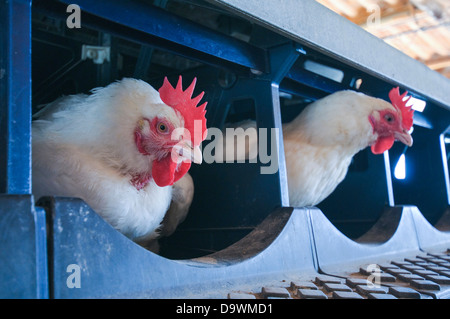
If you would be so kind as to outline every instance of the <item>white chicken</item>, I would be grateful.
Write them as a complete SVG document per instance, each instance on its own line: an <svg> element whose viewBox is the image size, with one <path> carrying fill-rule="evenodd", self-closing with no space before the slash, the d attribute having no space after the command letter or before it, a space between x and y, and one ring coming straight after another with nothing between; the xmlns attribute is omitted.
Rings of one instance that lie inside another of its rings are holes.
<svg viewBox="0 0 450 319"><path fill-rule="evenodd" d="M199 145L206 136L205 103L197 107L204 93L192 98L196 80L183 92L181 75L177 85L174 89L166 78L159 92L143 81L127 78L102 88L93 89L91 96L80 94L61 98L48 105L36 115L32 125L32 179L33 193L36 199L47 195L77 197L82 199L95 211L115 228L131 239L143 244L158 238L161 223L170 205L172 219L166 234L171 233L178 223L184 219L193 197L193 183L188 171L192 162L202 163L202 156Z"/></svg>
<svg viewBox="0 0 450 319"><path fill-rule="evenodd" d="M332 193L346 175L353 156L361 150L369 146L374 154L380 154L391 148L395 139L411 147L413 142L409 132L413 124L413 110L405 105L408 99L404 99L407 92L400 96L399 89L395 88L388 94L392 104L380 99L350 90L336 92L314 102L309 105L292 121L282 126L287 174L290 206L300 207L317 205ZM255 155L258 142L255 135L247 135L245 154L240 152L234 159L249 159L249 154ZM256 124L253 120L235 124L233 127L256 128ZM225 136L224 154L234 146L234 135L231 140Z"/></svg>

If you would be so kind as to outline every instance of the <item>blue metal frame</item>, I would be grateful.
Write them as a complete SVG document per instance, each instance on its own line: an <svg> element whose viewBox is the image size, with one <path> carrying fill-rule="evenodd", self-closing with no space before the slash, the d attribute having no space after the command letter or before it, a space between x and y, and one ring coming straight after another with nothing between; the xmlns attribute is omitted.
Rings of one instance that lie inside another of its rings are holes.
<svg viewBox="0 0 450 319"><path fill-rule="evenodd" d="M0 112L0 193L17 194L31 194L31 1L23 0L8 1L2 0L0 4Z"/></svg>
<svg viewBox="0 0 450 319"><path fill-rule="evenodd" d="M35 208L31 187L31 31L31 0L16 0L10 1L0 0L0 141L0 226L2 235L0 239L0 298L48 298L48 273L47 266L45 212L42 208Z"/></svg>
<svg viewBox="0 0 450 319"><path fill-rule="evenodd" d="M313 257L307 210L303 209L283 208L278 210L266 221L259 226L259 236L238 244L229 249L239 251L241 255L229 254L225 251L209 258L209 262L185 260L174 261L166 259L145 250L115 230L81 200L70 198L48 198L44 204L51 215L51 229L52 239L49 253L52 272L50 277L51 289L50 298L225 298L229 289L243 285L249 286L273 279L274 273L293 278L299 273L314 275L316 265ZM71 273L66 270L70 264L80 265L80 288L69 287L66 283ZM277 242L263 241L268 237L277 237ZM250 245L257 241L256 249ZM65 228L61 232L61 224ZM244 249L247 254L241 254Z"/></svg>
<svg viewBox="0 0 450 319"><path fill-rule="evenodd" d="M196 60L222 67L253 69L262 72L268 72L267 54L265 50L198 25L186 19L171 14L160 8L139 2L120 0L108 1L108 5L97 1L81 0L77 2L82 11L82 24L103 31L141 43L146 44ZM60 3L52 1L37 3L36 8L51 15L65 18L65 6L61 3L69 4L73 2L64 0Z"/></svg>
<svg viewBox="0 0 450 319"><path fill-rule="evenodd" d="M24 298L28 299L41 298L48 298L49 288L47 261L47 250L46 223L45 212L42 208L34 207L34 201L32 195L4 195L0 194L0 229L1 233L0 240L0 298Z"/></svg>

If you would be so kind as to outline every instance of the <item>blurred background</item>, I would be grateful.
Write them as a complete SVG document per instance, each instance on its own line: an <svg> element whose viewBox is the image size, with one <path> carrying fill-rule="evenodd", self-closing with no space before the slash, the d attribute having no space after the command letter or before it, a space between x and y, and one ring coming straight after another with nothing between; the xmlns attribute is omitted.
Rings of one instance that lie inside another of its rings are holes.
<svg viewBox="0 0 450 319"><path fill-rule="evenodd" d="M321 4L351 21L387 43L415 59L425 64L430 68L450 78L450 0L316 0Z"/></svg>

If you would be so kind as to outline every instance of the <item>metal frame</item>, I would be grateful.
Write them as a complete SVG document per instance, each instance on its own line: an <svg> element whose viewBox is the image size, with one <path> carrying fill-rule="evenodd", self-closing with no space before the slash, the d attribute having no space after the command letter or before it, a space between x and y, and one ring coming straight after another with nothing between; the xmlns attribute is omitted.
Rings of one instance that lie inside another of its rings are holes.
<svg viewBox="0 0 450 319"><path fill-rule="evenodd" d="M17 194L31 194L31 1L0 1L0 47L0 150L0 193Z"/></svg>
<svg viewBox="0 0 450 319"><path fill-rule="evenodd" d="M238 251L247 250L247 256L238 256L234 253L229 254L225 251L205 259L177 261L166 259L147 251L116 231L83 202L77 199L55 198L43 203L52 213L51 230L53 241L49 252L52 270L50 280L51 298L212 298L224 298L229 290L240 286L253 287L261 282L273 280L273 274L277 273L284 276L292 277L301 272L305 277L315 274L315 264L312 253L313 246L309 234L308 218L302 209L282 208L258 227L261 238L249 238L247 242L239 243L229 249ZM68 274L66 270L69 264L81 265L81 289L70 288L66 284ZM250 244L266 238L267 236L276 237L277 243L266 242L267 246L251 248ZM287 244L293 234L298 235L297 239ZM63 232L58 225L64 225ZM87 225L95 225L95 227L84 227ZM263 249L265 254L259 254Z"/></svg>
<svg viewBox="0 0 450 319"><path fill-rule="evenodd" d="M0 229L2 233L0 240L0 298L23 298L27 299L42 298L44 299L49 297L49 284L47 262L47 240L45 210L39 207L34 207L34 201L32 195L13 195L9 194L5 195L0 194Z"/></svg>
<svg viewBox="0 0 450 319"><path fill-rule="evenodd" d="M95 1L81 0L77 2L83 13L83 25L107 32L158 48L163 48L167 51L176 53L194 60L198 60L217 66L226 66L234 68L248 68L263 72L267 71L267 63L265 50L236 39L228 37L218 32L200 26L190 21L168 13L160 8L138 2L119 0L108 1L108 5ZM65 5L55 2L50 1L43 3L38 3L37 9L44 11L54 16L64 17ZM69 4L72 2L63 0L62 3ZM125 9L127 14L123 13Z"/></svg>
<svg viewBox="0 0 450 319"><path fill-rule="evenodd" d="M345 19L315 1L306 1L288 0L276 4L268 0L261 1L257 0L242 1L236 0L206 0L211 3L219 6L234 14L239 15L286 37L300 44L315 50L382 80L394 86L399 85L404 88L419 95L426 100L431 101L445 108L450 108L450 98L447 93L450 89L450 82L441 75L431 70L421 63L407 56Z"/></svg>
<svg viewBox="0 0 450 319"><path fill-rule="evenodd" d="M278 138L279 173L272 177L270 182L277 192L271 199L271 210L259 212L263 227L275 221L281 230L276 240L266 247L260 247L258 255L246 256L245 260L232 260L229 254L256 237L254 232L233 247L216 256L221 265L212 265L205 261L172 261L143 250L114 230L82 202L72 199L49 199L40 203L46 210L51 232L47 236L42 208L33 206L31 183L31 0L0 0L0 100L0 193L6 193L0 197L0 227L6 231L1 241L2 249L0 276L3 281L0 292L5 297L47 298L84 297L165 297L192 296L218 284L227 289L252 273L251 280L269 280L268 275L291 276L298 273L313 275L320 271L334 272L328 265L343 265L342 256L329 254L328 237L323 235L331 232L338 242L342 236L317 209L296 209L285 207L276 212L275 206L288 206L286 177L282 136ZM272 3L263 4L259 1L209 0L212 5L224 8L233 14L240 15L284 37L284 44L263 48L221 34L153 6L134 1L112 0L106 5L97 1L80 0L84 25L200 61L206 64L236 72L238 79L236 87L220 98L222 107L234 98L243 96L248 85L260 95L254 95L258 125L281 128L279 91L283 90L297 94L305 94L304 87L314 88L312 97L346 88L348 84L328 81L304 70L298 62L309 56L316 56L354 71L354 75L365 76L364 82L374 84L375 89L366 84L363 89L376 96L387 96L389 85L398 85L427 100L432 105L426 116L433 118L432 125L440 134L449 126L444 122L448 119L450 82L341 19L313 1L285 1L274 8ZM448 234L424 224L424 218L416 208L404 208L398 223L399 231L390 242L388 256L404 249L393 246L413 238L406 250L437 249L425 234L431 228L440 248L449 246ZM83 273L90 281L84 282L91 290L69 290L66 284L67 265L74 262L85 266ZM34 9L65 18L65 8L71 1L37 1ZM354 254L353 266L370 257L385 255L379 248L375 253L358 244L346 244L350 255ZM223 109L216 109L212 115L216 122L223 121ZM158 280L146 273L150 269L162 275ZM99 262L113 272L108 273L96 268ZM440 158L433 143L433 158ZM351 43L342 42L342 33L347 37ZM129 253L130 260L124 260L123 252ZM47 263L46 242L50 249ZM302 12L302 19L298 20L297 10ZM105 247L111 250L104 256Z"/></svg>
<svg viewBox="0 0 450 319"><path fill-rule="evenodd" d="M34 202L31 192L31 1L2 1L0 3L0 162L0 227L2 235L0 239L0 298L48 298L47 256L46 251L45 213L43 209L34 207Z"/></svg>

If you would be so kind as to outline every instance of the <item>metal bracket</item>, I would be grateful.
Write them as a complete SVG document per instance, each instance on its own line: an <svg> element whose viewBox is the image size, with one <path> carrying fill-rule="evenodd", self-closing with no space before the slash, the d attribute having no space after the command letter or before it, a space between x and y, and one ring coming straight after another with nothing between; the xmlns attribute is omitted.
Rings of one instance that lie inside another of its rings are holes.
<svg viewBox="0 0 450 319"><path fill-rule="evenodd" d="M110 60L110 47L108 46L99 46L83 45L82 48L82 60L91 59L96 64L102 64L106 61L109 62Z"/></svg>

